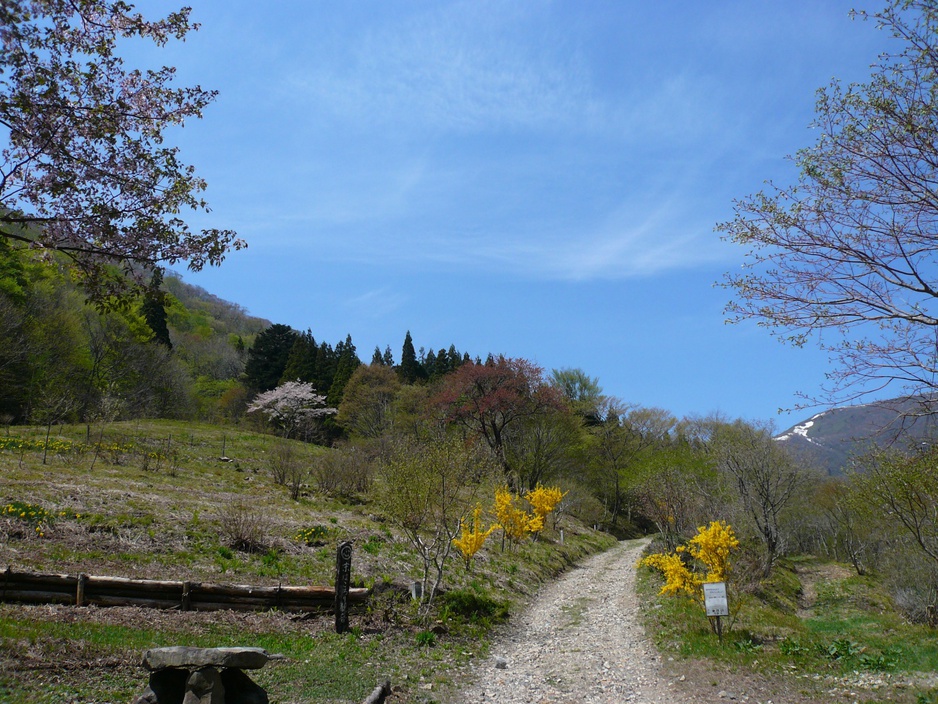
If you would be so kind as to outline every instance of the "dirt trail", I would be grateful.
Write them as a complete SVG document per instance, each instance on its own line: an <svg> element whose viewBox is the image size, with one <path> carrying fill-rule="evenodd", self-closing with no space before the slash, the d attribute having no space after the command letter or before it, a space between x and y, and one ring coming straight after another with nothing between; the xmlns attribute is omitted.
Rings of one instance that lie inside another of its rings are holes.
<svg viewBox="0 0 938 704"><path fill-rule="evenodd" d="M540 592L532 605L493 646L491 658L478 664L474 683L462 692L458 700L464 704L490 703L505 704L598 704L630 702L638 704L684 704L688 702L664 673L660 657L645 636L639 620L638 600L635 594L635 566L647 541L627 541L605 553L594 556Z"/></svg>

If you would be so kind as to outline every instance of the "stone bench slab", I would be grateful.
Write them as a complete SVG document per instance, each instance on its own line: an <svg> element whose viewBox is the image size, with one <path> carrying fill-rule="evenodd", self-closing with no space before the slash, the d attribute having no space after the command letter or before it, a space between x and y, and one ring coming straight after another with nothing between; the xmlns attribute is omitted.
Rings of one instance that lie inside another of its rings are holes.
<svg viewBox="0 0 938 704"><path fill-rule="evenodd" d="M248 669L261 669L270 659L278 659L283 656L269 654L265 649L247 647L203 648L183 646L174 646L145 650L142 665L150 671L156 671L170 668L197 669L209 667Z"/></svg>

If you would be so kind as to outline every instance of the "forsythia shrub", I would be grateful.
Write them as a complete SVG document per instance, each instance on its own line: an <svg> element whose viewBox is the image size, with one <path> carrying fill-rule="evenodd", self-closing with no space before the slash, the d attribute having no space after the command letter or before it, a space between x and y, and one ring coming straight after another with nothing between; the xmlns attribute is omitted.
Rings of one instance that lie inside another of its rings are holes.
<svg viewBox="0 0 938 704"><path fill-rule="evenodd" d="M493 524L483 531L482 524L482 505L477 505L473 512L472 529L468 527L465 521L461 521L461 536L452 541L463 557L467 571L471 568L471 562L474 556L482 547L486 539L499 525Z"/></svg>
<svg viewBox="0 0 938 704"><path fill-rule="evenodd" d="M694 599L702 599L702 583L726 581L730 571L730 553L740 546L731 527L723 521L714 521L707 527L699 526L697 535L692 538L686 546L679 546L674 553L667 554L661 553L651 554L639 562L639 566L648 566L657 570L665 577L665 583L659 593L674 595L682 592ZM684 563L680 554L686 552L708 571L702 576L699 571L692 571Z"/></svg>
<svg viewBox="0 0 938 704"><path fill-rule="evenodd" d="M535 489L527 492L524 497L531 505L535 515L541 519L542 528L546 521L546 517L555 510L562 500L566 493L561 491L560 487L544 487L538 483Z"/></svg>
<svg viewBox="0 0 938 704"><path fill-rule="evenodd" d="M536 533L543 529L543 519L536 514L530 514L522 508L516 507L515 502L520 499L506 487L502 487L496 490L495 501L495 509L496 519L504 534L511 543L521 542L529 533Z"/></svg>
<svg viewBox="0 0 938 704"><path fill-rule="evenodd" d="M702 582L718 582L727 580L730 569L730 552L739 547L739 542L736 538L731 527L723 521L712 521L708 528L698 527L698 534L691 539L688 546L680 546L676 550L689 552L691 556L705 565L708 571Z"/></svg>
<svg viewBox="0 0 938 704"><path fill-rule="evenodd" d="M674 595L683 592L692 597L697 596L701 583L696 575L687 569L679 555L675 553L657 553L646 556L638 565L651 567L658 570L665 577L665 583L659 594Z"/></svg>

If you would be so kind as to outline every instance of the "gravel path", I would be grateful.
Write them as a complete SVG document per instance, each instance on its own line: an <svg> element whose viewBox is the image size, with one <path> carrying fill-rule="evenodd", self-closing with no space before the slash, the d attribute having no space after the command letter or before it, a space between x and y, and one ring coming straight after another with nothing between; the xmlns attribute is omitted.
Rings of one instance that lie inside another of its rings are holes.
<svg viewBox="0 0 938 704"><path fill-rule="evenodd" d="M682 704L687 701L670 684L661 667L661 660L654 647L645 637L638 615L638 602L635 593L635 566L647 541L627 541L604 553L594 556L540 592L530 607L492 647L493 657L479 664L474 683L461 694L463 704L598 704L630 702L637 704Z"/></svg>

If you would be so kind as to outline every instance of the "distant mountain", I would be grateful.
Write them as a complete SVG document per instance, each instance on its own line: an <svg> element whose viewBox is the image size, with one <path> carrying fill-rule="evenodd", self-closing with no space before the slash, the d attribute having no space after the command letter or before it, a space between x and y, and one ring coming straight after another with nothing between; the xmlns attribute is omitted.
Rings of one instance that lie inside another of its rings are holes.
<svg viewBox="0 0 938 704"><path fill-rule="evenodd" d="M777 441L784 442L795 455L833 475L842 474L853 456L863 453L875 444L881 447L894 446L904 447L938 439L938 415L923 415L923 398L892 399L868 404L835 408L815 415L776 436Z"/></svg>

